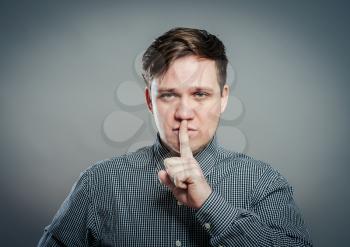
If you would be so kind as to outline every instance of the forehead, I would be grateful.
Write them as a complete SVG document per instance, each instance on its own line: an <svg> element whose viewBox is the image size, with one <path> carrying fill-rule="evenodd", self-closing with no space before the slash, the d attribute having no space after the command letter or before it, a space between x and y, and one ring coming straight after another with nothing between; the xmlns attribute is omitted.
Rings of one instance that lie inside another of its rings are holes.
<svg viewBox="0 0 350 247"><path fill-rule="evenodd" d="M175 60L169 67L165 74L160 78L158 80L158 87L172 87L176 88L187 87L200 87L202 86L214 88L219 87L217 76L217 72L216 68L215 61L194 56L187 56Z"/></svg>

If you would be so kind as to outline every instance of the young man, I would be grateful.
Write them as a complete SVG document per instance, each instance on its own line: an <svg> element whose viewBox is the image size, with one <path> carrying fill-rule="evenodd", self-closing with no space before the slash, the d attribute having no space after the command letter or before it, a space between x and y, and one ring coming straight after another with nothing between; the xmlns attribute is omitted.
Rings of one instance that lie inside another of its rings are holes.
<svg viewBox="0 0 350 247"><path fill-rule="evenodd" d="M88 169L82 174L51 223L46 229L38 246L308 246L312 245L299 210L294 202L291 187L281 175L267 164L253 159L243 154L228 151L220 147L215 136L221 113L225 110L230 88L225 84L227 61L224 45L219 39L203 30L184 28L176 28L167 32L153 42L143 56L143 73L147 86L145 92L146 102L159 131L153 146L143 148L135 152L99 162Z"/></svg>

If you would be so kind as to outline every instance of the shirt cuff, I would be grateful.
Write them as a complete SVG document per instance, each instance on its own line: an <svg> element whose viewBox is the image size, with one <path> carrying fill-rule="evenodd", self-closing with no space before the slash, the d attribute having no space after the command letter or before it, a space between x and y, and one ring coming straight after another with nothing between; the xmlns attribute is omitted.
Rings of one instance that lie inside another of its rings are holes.
<svg viewBox="0 0 350 247"><path fill-rule="evenodd" d="M242 212L242 209L236 208L231 205L219 194L213 191L205 202L202 206L196 213L196 217L198 221L208 233L212 236L218 236L223 233L226 229L230 227L239 216Z"/></svg>

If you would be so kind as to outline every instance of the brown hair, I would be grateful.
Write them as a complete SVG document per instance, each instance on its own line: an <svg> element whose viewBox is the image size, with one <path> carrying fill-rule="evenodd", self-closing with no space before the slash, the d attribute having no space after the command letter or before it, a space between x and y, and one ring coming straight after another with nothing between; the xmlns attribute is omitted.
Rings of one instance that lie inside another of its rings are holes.
<svg viewBox="0 0 350 247"><path fill-rule="evenodd" d="M145 81L148 85L155 78L164 75L172 62L179 58L190 55L194 55L203 58L214 60L216 65L218 80L221 92L226 82L227 71L226 73L228 60L226 56L224 44L215 36L204 30L189 28L177 27L179 28L174 28L168 31L153 41L144 54L142 60L143 70L142 74Z"/></svg>

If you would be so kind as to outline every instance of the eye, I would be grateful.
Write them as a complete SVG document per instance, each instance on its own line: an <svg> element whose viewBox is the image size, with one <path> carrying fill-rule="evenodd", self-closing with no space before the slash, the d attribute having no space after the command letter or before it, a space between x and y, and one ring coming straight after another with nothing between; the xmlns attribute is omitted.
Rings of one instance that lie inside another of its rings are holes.
<svg viewBox="0 0 350 247"><path fill-rule="evenodd" d="M195 97L201 99L206 97L210 95L209 94L205 92L201 91L197 91L199 92L195 92L194 95Z"/></svg>
<svg viewBox="0 0 350 247"><path fill-rule="evenodd" d="M163 99L169 99L175 96L175 94L173 93L168 92L170 93L164 93L160 94L160 96L159 97Z"/></svg>

